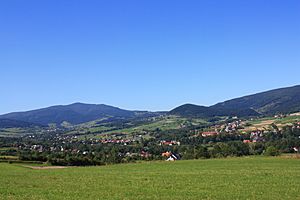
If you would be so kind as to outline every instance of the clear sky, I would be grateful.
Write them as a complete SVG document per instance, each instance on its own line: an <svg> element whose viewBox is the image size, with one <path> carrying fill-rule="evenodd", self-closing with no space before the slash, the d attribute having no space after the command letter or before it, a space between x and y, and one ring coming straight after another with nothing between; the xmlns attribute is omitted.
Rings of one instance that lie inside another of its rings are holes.
<svg viewBox="0 0 300 200"><path fill-rule="evenodd" d="M127 109L152 110L168 110L184 103L193 103L201 105L209 105L232 98L276 88L300 84L300 0L294 0L185 0L80 0L2 0L0 6L0 113L33 109L59 104L67 104L75 102L94 103L103 103Z"/></svg>

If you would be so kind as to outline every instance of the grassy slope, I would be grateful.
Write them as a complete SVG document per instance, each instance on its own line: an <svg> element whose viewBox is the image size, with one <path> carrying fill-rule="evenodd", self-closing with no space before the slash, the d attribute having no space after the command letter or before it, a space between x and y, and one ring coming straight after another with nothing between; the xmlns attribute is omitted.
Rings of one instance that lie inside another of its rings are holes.
<svg viewBox="0 0 300 200"><path fill-rule="evenodd" d="M169 116L160 120L152 122L148 124L141 125L131 128L125 129L121 129L117 131L112 131L107 133L119 132L130 133L135 132L139 132L145 130L153 131L154 130L157 128L159 128L162 130L166 130L179 129L181 124L182 125L183 125L189 121L190 121L191 124L194 125L206 124L207 122L203 120L199 119L193 119L189 120L185 118L182 118L173 116Z"/></svg>
<svg viewBox="0 0 300 200"><path fill-rule="evenodd" d="M99 134L98 133L96 137L93 135L95 134L85 135L79 138L83 139L84 137L93 138L101 138L106 135L109 135L117 133L131 134L134 133L141 133L145 131L153 131L158 128L162 130L167 130L180 129L181 124L182 125L201 125L209 123L202 119L190 119L169 115L171 116L164 117L152 122L144 122L146 123L129 128L122 129L110 131L108 127L100 126L87 129L93 133L95 130L99 129L103 130L107 129L109 131L104 131L103 133Z"/></svg>
<svg viewBox="0 0 300 200"><path fill-rule="evenodd" d="M183 119L179 119L173 118L175 119L166 119L154 122L149 124L141 125L131 128L123 129L117 130L119 131L112 131L107 133L119 132L126 133L138 132L144 130L154 130L157 128L161 128L162 130L175 129L179 128L180 123L183 123L184 121Z"/></svg>
<svg viewBox="0 0 300 200"><path fill-rule="evenodd" d="M4 164L0 164L0 199L116 199L224 199L300 199L300 160L293 159L273 158L252 157L250 158L214 159L210 160L182 161L172 163L162 162L150 162L139 164L127 164L97 167L84 167L50 170L34 170L14 165Z"/></svg>

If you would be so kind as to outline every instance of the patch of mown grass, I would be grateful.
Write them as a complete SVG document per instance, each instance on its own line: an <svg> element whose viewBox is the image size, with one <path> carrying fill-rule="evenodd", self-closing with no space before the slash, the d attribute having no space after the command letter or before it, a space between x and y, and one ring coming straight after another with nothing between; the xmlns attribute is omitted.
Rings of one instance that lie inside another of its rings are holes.
<svg viewBox="0 0 300 200"><path fill-rule="evenodd" d="M300 169L300 159L292 159L261 157L246 157L244 158L215 159L207 160L195 160L172 162L149 162L134 164L126 164L95 167L82 167L62 169L36 170L24 168L16 165L0 164L0 199L117 199L217 199L300 199L300 174L298 173Z"/></svg>

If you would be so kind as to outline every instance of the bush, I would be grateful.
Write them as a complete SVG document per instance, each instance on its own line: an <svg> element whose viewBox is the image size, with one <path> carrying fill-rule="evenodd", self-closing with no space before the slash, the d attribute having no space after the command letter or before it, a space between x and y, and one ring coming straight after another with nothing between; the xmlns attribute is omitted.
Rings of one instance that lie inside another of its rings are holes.
<svg viewBox="0 0 300 200"><path fill-rule="evenodd" d="M274 146L271 146L267 147L267 148L264 153L264 155L269 156L276 156L280 155L280 153L278 149L277 150Z"/></svg>

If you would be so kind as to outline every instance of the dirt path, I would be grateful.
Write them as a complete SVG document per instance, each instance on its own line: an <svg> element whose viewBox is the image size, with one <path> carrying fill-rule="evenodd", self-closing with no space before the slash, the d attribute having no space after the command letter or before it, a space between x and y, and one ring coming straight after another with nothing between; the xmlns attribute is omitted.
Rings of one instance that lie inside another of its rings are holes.
<svg viewBox="0 0 300 200"><path fill-rule="evenodd" d="M63 166L35 166L25 165L21 165L24 167L37 170L52 169L64 169L69 167Z"/></svg>

